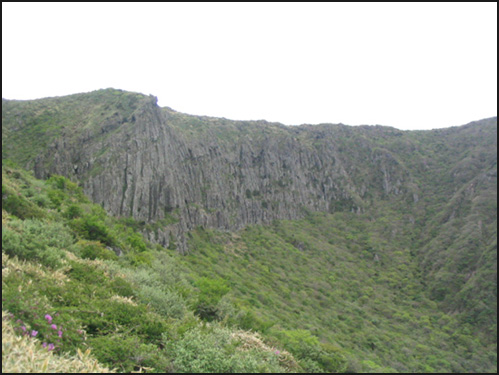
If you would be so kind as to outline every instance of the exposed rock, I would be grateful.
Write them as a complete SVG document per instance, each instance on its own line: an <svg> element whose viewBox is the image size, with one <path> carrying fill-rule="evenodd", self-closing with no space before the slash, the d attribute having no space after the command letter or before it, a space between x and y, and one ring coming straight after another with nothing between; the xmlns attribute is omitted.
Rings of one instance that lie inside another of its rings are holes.
<svg viewBox="0 0 499 375"><path fill-rule="evenodd" d="M26 161L27 166L32 166L37 177L45 178L51 174L61 174L81 183L86 194L115 216L128 216L148 222L166 222L156 232L147 234L149 240L168 246L172 235L180 252L186 250L184 232L198 226L235 230L249 224L268 223L275 219L298 219L308 211L341 211L362 212L374 202L385 199L393 199L412 204L419 202L422 193L414 176L401 159L405 156L395 149L417 150L417 146L398 129L377 126L354 128L342 125L327 125L288 127L263 121L246 122L187 115L157 106L155 97L114 91L109 92L96 92L105 100L109 95L115 101L103 107L108 109L102 118L93 114L91 125L79 127L86 119L83 114L77 115L50 139L49 147L42 149L36 157ZM87 112L95 111L100 102L90 102Z"/></svg>

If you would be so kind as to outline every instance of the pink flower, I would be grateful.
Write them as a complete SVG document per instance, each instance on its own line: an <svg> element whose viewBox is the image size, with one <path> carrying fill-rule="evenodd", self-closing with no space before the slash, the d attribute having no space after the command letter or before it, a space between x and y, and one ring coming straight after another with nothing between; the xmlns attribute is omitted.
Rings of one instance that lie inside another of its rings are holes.
<svg viewBox="0 0 499 375"><path fill-rule="evenodd" d="M47 343L45 342L43 342L42 347L45 348L47 347Z"/></svg>
<svg viewBox="0 0 499 375"><path fill-rule="evenodd" d="M275 354L278 355L280 354L280 351L279 350L275 350Z"/></svg>
<svg viewBox="0 0 499 375"><path fill-rule="evenodd" d="M58 335L61 339L62 337L63 332L60 330L58 331Z"/></svg>
<svg viewBox="0 0 499 375"><path fill-rule="evenodd" d="M55 347L55 345L51 343L48 345L48 350L50 351L54 349Z"/></svg>
<svg viewBox="0 0 499 375"><path fill-rule="evenodd" d="M54 324L52 324L51 327L52 329L57 330L57 326Z"/></svg>
<svg viewBox="0 0 499 375"><path fill-rule="evenodd" d="M31 335L32 337L36 337L38 333L38 331L34 330L32 330Z"/></svg>
<svg viewBox="0 0 499 375"><path fill-rule="evenodd" d="M23 326L21 326L21 329L25 332L26 332L26 328L23 324Z"/></svg>
<svg viewBox="0 0 499 375"><path fill-rule="evenodd" d="M46 313L45 318L48 322L50 324L52 322L52 318L48 313L47 315Z"/></svg>

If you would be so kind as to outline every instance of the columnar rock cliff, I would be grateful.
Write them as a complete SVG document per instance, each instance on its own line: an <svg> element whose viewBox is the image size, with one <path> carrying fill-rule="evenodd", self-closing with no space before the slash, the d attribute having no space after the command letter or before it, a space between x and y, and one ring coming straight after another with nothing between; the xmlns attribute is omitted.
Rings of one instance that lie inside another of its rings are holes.
<svg viewBox="0 0 499 375"><path fill-rule="evenodd" d="M255 321L250 327L266 326L265 320L251 318L253 311L279 321L282 329L303 329L327 332L326 339L343 345L362 360L362 369L382 371L370 358L377 358L401 371L495 371L497 332L497 117L450 128L427 131L404 131L382 126L348 126L337 124L289 126L263 121L239 121L183 114L157 105L155 97L111 89L82 94L28 101L2 100L2 115L3 209L13 255L23 235L13 223L25 222L36 227L41 216L44 229L57 217L59 228L68 228L68 242L76 246L91 242L108 257L110 249L123 256L122 262L160 255L168 274L180 271L170 266L177 261L216 286L228 283L233 289L237 309L234 318ZM103 219L103 213L91 204L72 205L78 200L55 184L66 179L55 178L44 184L12 165L11 160L43 179L57 173L81 185L88 196L121 220ZM129 235L132 226L153 241L168 247L146 246L136 234L118 242L116 233ZM156 263L136 269L142 275L161 271ZM159 294L160 306L169 305L172 294ZM254 224L264 224L235 233L226 233ZM63 193L67 202L62 206L57 194ZM39 212L43 214L26 217L25 212ZM298 221L274 221L274 219L305 219ZM255 310L245 310L246 303Z"/></svg>
<svg viewBox="0 0 499 375"><path fill-rule="evenodd" d="M426 195L441 191L443 199L451 199L456 189L480 178L495 178L493 153L484 153L483 148L496 149L496 118L463 127L426 132L405 132L382 126L349 127L344 125L326 125L289 127L264 121L247 122L187 115L157 105L155 97L108 89L92 93L24 102L3 100L2 107L3 156L34 170L36 176L44 178L51 174L61 174L81 183L86 193L114 216L130 216L139 221L158 223L156 231L148 233L149 238L165 245L174 238L183 252L186 248L184 233L198 225L234 231L248 224L267 223L275 219L293 219L301 217L309 210L333 212L343 210L362 212L382 201L397 202L403 209L412 210L411 220L416 220L419 211L431 203ZM441 165L444 158L452 163Z"/></svg>

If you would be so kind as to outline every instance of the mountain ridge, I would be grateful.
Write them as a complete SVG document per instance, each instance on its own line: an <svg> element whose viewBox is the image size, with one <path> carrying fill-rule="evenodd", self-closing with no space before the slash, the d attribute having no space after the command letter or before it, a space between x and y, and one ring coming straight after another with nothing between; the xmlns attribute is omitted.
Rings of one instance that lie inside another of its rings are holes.
<svg viewBox="0 0 499 375"><path fill-rule="evenodd" d="M459 320L464 334L476 334L488 345L497 342L497 117L485 119L457 127L424 131L405 131L383 126L350 126L339 124L289 126L263 121L234 121L221 118L188 115L157 105L156 97L110 89L84 94L31 101L2 101L2 158L12 160L41 178L62 175L79 184L92 201L99 204L110 214L137 228L149 240L184 255L186 266L198 274L217 272L237 287L237 294L246 295L247 284L240 285L240 279L260 277L268 283L283 282L275 286L292 296L294 309L303 308L299 303L309 290L292 277L289 265L274 262L289 254L304 278L307 270L300 265L306 261L318 270L318 281L308 287L320 302L314 309L327 314L329 304L341 293L343 309L360 309L357 300L343 290L328 292L335 285L327 272L351 272L349 262L357 261L365 276L382 290L389 286L384 297L416 305L427 295L442 312ZM351 275L350 280L361 288L366 298L372 294L358 275ZM250 290L254 304L268 303L269 297ZM286 289L285 271L289 277L298 293ZM261 310L259 314L273 320L277 312ZM341 312L336 310L334 324L342 324ZM314 317L316 324L325 324L323 317ZM372 301L372 313L376 313L378 302ZM344 287L349 279L337 276ZM256 262L254 271L250 269L250 259ZM323 259L327 267L313 262ZM252 288L265 288L256 283Z"/></svg>
<svg viewBox="0 0 499 375"><path fill-rule="evenodd" d="M6 156L35 171L37 177L45 178L50 174L60 174L82 183L84 191L113 215L128 216L148 222L160 220L179 221L172 229L151 240L167 245L172 232L185 251L184 233L199 225L229 230L239 229L247 224L268 223L275 219L289 219L303 217L303 210L334 212L339 209L362 210L369 202L365 195L369 192L376 199L382 196L405 194L419 200L419 187L393 146L406 152L407 148L415 149L415 134L430 134L423 132L405 132L393 128L376 126L350 127L339 124L304 125L293 127L261 121L234 121L203 116L192 116L157 106L156 97L108 89L89 93L41 100L56 103L55 107L35 108L31 121L39 122L49 116L60 118L51 135L41 145L46 148L29 147L37 156L21 157L7 150ZM468 124L461 128L430 131L437 136L472 129L477 124L489 124L494 118ZM3 123L13 123L9 109L11 102L6 101L2 107ZM75 99L61 111L56 105L71 99ZM108 190L121 193L109 198ZM8 149L10 142L4 142L4 149ZM69 110L72 118L63 117ZM9 140L9 132L1 138ZM368 170L378 171L376 176ZM23 104L41 102L27 101ZM21 143L14 139L13 145ZM398 142L397 137L405 140Z"/></svg>

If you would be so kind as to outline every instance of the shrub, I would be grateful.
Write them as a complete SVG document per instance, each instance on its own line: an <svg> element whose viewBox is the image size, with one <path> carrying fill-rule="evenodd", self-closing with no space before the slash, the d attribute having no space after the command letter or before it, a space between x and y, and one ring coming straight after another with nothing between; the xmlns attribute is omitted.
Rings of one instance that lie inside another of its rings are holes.
<svg viewBox="0 0 499 375"><path fill-rule="evenodd" d="M43 208L48 207L49 207L51 202L47 196L43 194L38 194L33 197L32 200L36 205Z"/></svg>
<svg viewBox="0 0 499 375"><path fill-rule="evenodd" d="M347 372L348 363L346 358L341 349L331 344L327 343L321 343L321 351L319 356L318 361L326 372L333 373L342 373Z"/></svg>
<svg viewBox="0 0 499 375"><path fill-rule="evenodd" d="M93 266L89 264L74 261L70 261L71 269L69 270L69 274L70 278L76 280L85 282L89 284L103 284L106 280L106 278L102 271L98 270Z"/></svg>
<svg viewBox="0 0 499 375"><path fill-rule="evenodd" d="M70 204L66 209L64 213L64 216L69 219L73 219L82 216L83 212L83 211L80 206L79 206L75 204Z"/></svg>
<svg viewBox="0 0 499 375"><path fill-rule="evenodd" d="M312 356L317 358L319 347L320 349L318 338L306 330L291 330L289 331L280 331L278 335L281 342L288 350L299 358L304 358Z"/></svg>
<svg viewBox="0 0 499 375"><path fill-rule="evenodd" d="M20 337L16 335L14 328L7 318L7 314L2 311L2 373L9 373L81 373L85 372L96 373L113 372L103 366L90 356L90 349L83 353L79 349L76 355L72 356L64 355L56 355L45 347L35 338L27 336Z"/></svg>
<svg viewBox="0 0 499 375"><path fill-rule="evenodd" d="M73 238L62 224L58 223L45 223L38 220L33 220L29 219L24 221L13 220L10 224L10 228L2 226L2 248L9 256L17 256L21 259L36 261L46 266L54 268L60 266L60 260L65 258L65 250L69 248L73 242Z"/></svg>
<svg viewBox="0 0 499 375"><path fill-rule="evenodd" d="M198 327L190 330L178 341L166 343L173 362L175 372L193 373L197 372L230 373L243 373L268 372L281 373L285 370L279 364L279 358L277 354L264 348L249 347L248 343L241 341L228 329L216 326L205 329Z"/></svg>
<svg viewBox="0 0 499 375"><path fill-rule="evenodd" d="M14 192L2 185L2 209L4 209L11 214L16 216L21 219L36 218L43 218L45 215L43 211L40 208L20 194Z"/></svg>
<svg viewBox="0 0 499 375"><path fill-rule="evenodd" d="M101 243L97 241L88 241L82 240L77 243L81 250L80 253L82 258L90 259L93 260L97 259L112 260L117 260L118 258L112 249L107 248Z"/></svg>
<svg viewBox="0 0 499 375"><path fill-rule="evenodd" d="M307 330L294 330L290 331L280 331L278 334L280 341L286 348L298 358L303 369L308 372L344 372L347 368L347 361L341 350L333 345L325 343L320 343L317 337L313 335Z"/></svg>
<svg viewBox="0 0 499 375"><path fill-rule="evenodd" d="M88 343L93 349L96 358L101 362L118 368L122 372L128 373L132 371L140 370L141 367L151 367L157 365L157 361L154 361L152 354L156 348L152 345L143 344L137 336L131 335L124 336L117 334L89 338Z"/></svg>
<svg viewBox="0 0 499 375"><path fill-rule="evenodd" d="M126 241L132 248L134 250L137 252L144 252L147 250L147 246L143 238L140 234L136 233L133 233L128 236Z"/></svg>
<svg viewBox="0 0 499 375"><path fill-rule="evenodd" d="M145 285L140 288L139 296L143 302L148 304L156 310L160 314L167 317L180 318L184 316L186 309L185 303L182 297L173 292L163 290L159 288Z"/></svg>
<svg viewBox="0 0 499 375"><path fill-rule="evenodd" d="M249 330L258 331L264 333L268 331L274 324L274 323L270 321L266 321L258 317L253 311L249 310L243 310L243 313L238 317L237 321L237 325L241 328L245 330Z"/></svg>
<svg viewBox="0 0 499 375"><path fill-rule="evenodd" d="M107 226L98 216L94 215L88 215L75 219L71 223L71 225L74 230L85 239L92 240L100 241L108 246L113 246L116 242L115 238L110 234Z"/></svg>
<svg viewBox="0 0 499 375"><path fill-rule="evenodd" d="M106 335L111 334L117 331L117 327L123 327L131 334L140 337L145 341L152 344L156 344L161 341L162 333L167 330L166 322L156 314L150 313L145 305L126 302L122 299L110 299L102 298L92 304L94 313L80 317L86 320L82 323L87 326L88 332L93 334Z"/></svg>
<svg viewBox="0 0 499 375"><path fill-rule="evenodd" d="M146 265L146 266L151 265L152 261L154 260L154 256L151 253L147 252L138 253L134 252L127 253L125 257L129 263L133 266L137 266Z"/></svg>
<svg viewBox="0 0 499 375"><path fill-rule="evenodd" d="M133 288L133 287L129 282L124 279L120 277L116 277L111 281L110 286L115 293L124 297L132 297L136 294Z"/></svg>
<svg viewBox="0 0 499 375"><path fill-rule="evenodd" d="M57 189L63 190L66 186L66 181L68 181L65 177L58 175L52 175L51 177L47 179L47 185L49 185Z"/></svg>
<svg viewBox="0 0 499 375"><path fill-rule="evenodd" d="M49 189L47 193L48 197L52 203L54 208L60 208L63 201L69 197L62 191L53 189Z"/></svg>
<svg viewBox="0 0 499 375"><path fill-rule="evenodd" d="M84 195L82 189L78 185L67 178L63 176L57 175L52 175L45 183L52 188L57 190L64 191L68 195L74 197L81 202L88 202L88 199Z"/></svg>
<svg viewBox="0 0 499 375"><path fill-rule="evenodd" d="M217 316L217 306L216 306L222 297L229 292L230 288L223 279L212 279L204 277L197 280L196 285L200 291L197 302L195 307L195 311L201 318L209 321L214 320Z"/></svg>

